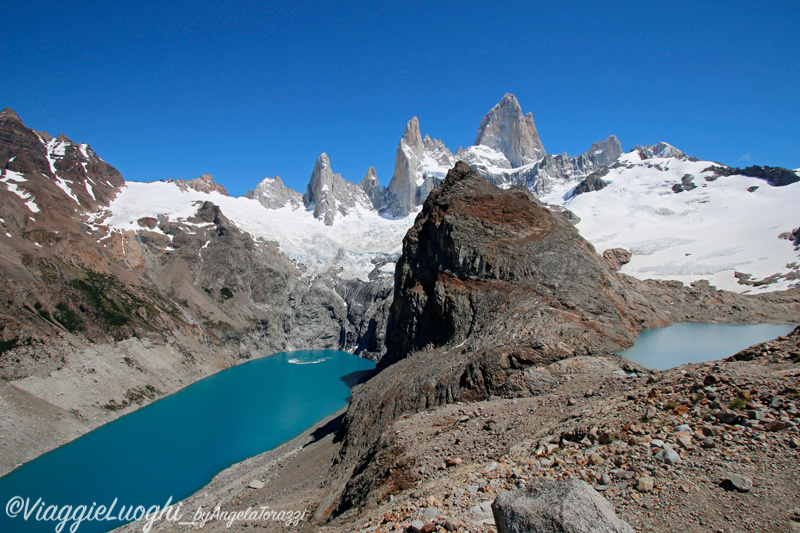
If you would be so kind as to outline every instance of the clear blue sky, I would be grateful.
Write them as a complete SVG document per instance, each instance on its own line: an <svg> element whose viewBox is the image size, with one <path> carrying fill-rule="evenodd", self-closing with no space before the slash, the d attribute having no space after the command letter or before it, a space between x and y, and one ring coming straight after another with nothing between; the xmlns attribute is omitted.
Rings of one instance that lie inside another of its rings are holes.
<svg viewBox="0 0 800 533"><path fill-rule="evenodd" d="M473 143L481 117L509 91L518 97L524 112L532 112L547 153L580 154L593 142L616 133L626 151L636 145L666 141L697 157L734 165L800 166L800 2L590 2L335 2L297 2L282 7L276 2L122 2L7 2L3 9L0 107L13 107L29 127L88 143L129 180L190 179L209 172L234 195L241 195L266 176L280 174L289 185L303 192L319 153L327 151L334 171L357 182L373 164L383 185L391 178L397 144L410 117L419 116L422 133L443 140L453 151Z"/></svg>

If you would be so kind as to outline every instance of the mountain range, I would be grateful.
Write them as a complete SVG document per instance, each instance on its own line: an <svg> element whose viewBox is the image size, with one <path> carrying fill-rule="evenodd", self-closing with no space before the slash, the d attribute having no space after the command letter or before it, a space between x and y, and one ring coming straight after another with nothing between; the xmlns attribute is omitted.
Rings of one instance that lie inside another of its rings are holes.
<svg viewBox="0 0 800 533"><path fill-rule="evenodd" d="M455 166L472 169L483 181L522 196L543 200L542 208L579 232L619 273L671 283L708 283L738 293L760 293L787 289L798 284L800 232L796 211L800 179L796 171L765 167L737 169L693 158L666 143L638 146L626 154L613 134L578 156L547 154L530 113L524 114L514 95L507 94L480 122L474 145L453 153L442 141L422 136L418 118L409 119L398 145L394 174L386 187L381 186L372 167L357 184L335 173L328 155L319 155L304 193L287 188L278 176L261 181L242 198L233 198L207 174L197 179L144 183L128 182L86 144L30 130L11 108L0 111L0 226L0 295L6 303L0 314L0 374L8 385L0 397L6 417L1 417L3 472L106 421L229 365L282 350L316 348L347 349L377 360L386 352L389 322L406 324L408 349L421 349L429 339L413 325L422 319L393 308L398 281L408 276L403 239L422 214L422 206ZM465 247L448 260L462 270L473 260ZM499 219L529 212L521 207L507 208L500 202L495 205ZM620 329L618 346L630 342L637 325ZM392 361L406 356L394 351Z"/></svg>

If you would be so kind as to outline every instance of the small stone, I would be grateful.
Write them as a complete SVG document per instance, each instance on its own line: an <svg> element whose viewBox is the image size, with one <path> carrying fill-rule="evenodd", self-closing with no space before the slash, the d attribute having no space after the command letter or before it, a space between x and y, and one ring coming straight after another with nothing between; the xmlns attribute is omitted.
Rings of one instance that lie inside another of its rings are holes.
<svg viewBox="0 0 800 533"><path fill-rule="evenodd" d="M611 472L613 476L618 479L629 480L635 476L635 472L627 470L615 470Z"/></svg>
<svg viewBox="0 0 800 533"><path fill-rule="evenodd" d="M753 481L749 478L735 473L729 472L728 475L728 479L735 489L741 492L747 492L752 489L753 485Z"/></svg>
<svg viewBox="0 0 800 533"><path fill-rule="evenodd" d="M577 404L577 400L574 398L569 398L567 402L568 406L573 406Z"/></svg>
<svg viewBox="0 0 800 533"><path fill-rule="evenodd" d="M708 437L702 437L701 442L701 446L704 448L713 448L717 445L716 444L712 438Z"/></svg>
<svg viewBox="0 0 800 533"><path fill-rule="evenodd" d="M674 429L673 433L677 433L684 432L689 434L693 433L691 427L687 424L681 424Z"/></svg>
<svg viewBox="0 0 800 533"><path fill-rule="evenodd" d="M686 485L681 485L680 487L683 492L688 494L689 492L690 494L690 488Z"/></svg>
<svg viewBox="0 0 800 533"><path fill-rule="evenodd" d="M721 436L725 434L724 428L714 425L705 425L702 429L704 435L709 437L714 436Z"/></svg>
<svg viewBox="0 0 800 533"><path fill-rule="evenodd" d="M645 420L649 420L653 418L657 415L658 411L654 406L650 405L647 409L643 417Z"/></svg>
<svg viewBox="0 0 800 533"><path fill-rule="evenodd" d="M435 507L429 506L424 509L422 516L426 522L430 522L437 519L439 517L440 513L439 509Z"/></svg>
<svg viewBox="0 0 800 533"><path fill-rule="evenodd" d="M422 529L425 525L425 523L421 520L417 519L412 521L407 530L413 533L422 533Z"/></svg>
<svg viewBox="0 0 800 533"><path fill-rule="evenodd" d="M688 449L693 447L691 437L687 435L682 435L677 438L677 441L679 445L680 445L684 448Z"/></svg>
<svg viewBox="0 0 800 533"><path fill-rule="evenodd" d="M653 439L649 442L651 447L663 448L665 444L663 440L659 439Z"/></svg>
<svg viewBox="0 0 800 533"><path fill-rule="evenodd" d="M790 511L789 512L789 519L795 522L800 522L800 507L796 508L795 508Z"/></svg>
<svg viewBox="0 0 800 533"><path fill-rule="evenodd" d="M800 448L800 438L796 437L792 437L789 442L790 447L795 448Z"/></svg>
<svg viewBox="0 0 800 533"><path fill-rule="evenodd" d="M682 460L679 454L670 448L665 448L654 457L659 460L669 465L675 465L680 464Z"/></svg>
<svg viewBox="0 0 800 533"><path fill-rule="evenodd" d="M248 488L256 489L257 490L261 489L265 487L265 483L262 481L254 479L253 481L252 479L248 485Z"/></svg>
<svg viewBox="0 0 800 533"><path fill-rule="evenodd" d="M778 420L767 423L764 427L765 431L773 432L782 430L786 428L786 423Z"/></svg>
<svg viewBox="0 0 800 533"><path fill-rule="evenodd" d="M589 464L594 465L600 465L604 463L604 461L603 457L598 454L594 453L596 454L591 454L589 457Z"/></svg>
<svg viewBox="0 0 800 533"><path fill-rule="evenodd" d="M448 518L444 520L442 525L446 530L451 532L456 531L462 526L459 520L452 518Z"/></svg>
<svg viewBox="0 0 800 533"><path fill-rule="evenodd" d="M424 524L420 531L420 533L433 533L437 530L437 526L433 523L428 523Z"/></svg>
<svg viewBox="0 0 800 533"><path fill-rule="evenodd" d="M643 493L650 492L654 489L654 479L649 476L642 476L637 480L636 490Z"/></svg>
<svg viewBox="0 0 800 533"><path fill-rule="evenodd" d="M727 424L735 424L740 417L740 415L733 411L728 409L725 409L716 414L715 418L721 422Z"/></svg>
<svg viewBox="0 0 800 533"><path fill-rule="evenodd" d="M458 457L454 458L448 458L445 458L445 465L448 467L452 467L457 466L463 464L463 460L462 459Z"/></svg>

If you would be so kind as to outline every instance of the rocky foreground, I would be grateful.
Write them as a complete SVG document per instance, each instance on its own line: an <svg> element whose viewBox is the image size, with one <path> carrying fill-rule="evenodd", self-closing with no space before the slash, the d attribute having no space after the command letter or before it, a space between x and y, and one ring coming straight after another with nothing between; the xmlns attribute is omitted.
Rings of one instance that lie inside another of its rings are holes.
<svg viewBox="0 0 800 533"><path fill-rule="evenodd" d="M399 418L386 429L395 436L392 471L395 488L387 496L326 523L318 514L329 487L324 472L337 459L333 419L277 451L232 467L186 503L189 509L203 504L232 512L266 505L275 510L308 511L307 519L292 529L303 532L443 531L496 532L491 503L501 494L544 480L583 480L612 505L618 517L640 532L691 532L800 531L800 351L800 327L789 335L745 350L727 360L683 366L658 373L633 368L620 359L573 357L537 369L543 380L543 392L534 397L454 403ZM203 531L287 531L285 523L246 520L230 525L215 520L206 524ZM171 524L156 524L156 531L173 531ZM262 488L252 489L253 481L265 482ZM134 523L126 531L141 530Z"/></svg>
<svg viewBox="0 0 800 533"><path fill-rule="evenodd" d="M725 361L683 366L666 372L621 374L605 359L594 361L581 358L551 364L545 371L554 379L549 391L534 398L507 400L500 399L443 407L402 419L392 425L407 469L409 489L391 498L351 525L338 520L328 531L390 531L431 524L426 530L495 531L491 502L501 493L523 487L538 479L582 479L612 503L618 515L639 531L800 531L800 391L800 327L790 335L749 349Z"/></svg>

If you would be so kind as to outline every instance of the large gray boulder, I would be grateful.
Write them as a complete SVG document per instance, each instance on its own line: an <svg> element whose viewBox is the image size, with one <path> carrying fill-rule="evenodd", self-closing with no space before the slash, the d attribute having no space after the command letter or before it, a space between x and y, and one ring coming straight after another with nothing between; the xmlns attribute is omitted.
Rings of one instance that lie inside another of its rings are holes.
<svg viewBox="0 0 800 533"><path fill-rule="evenodd" d="M560 481L551 481L543 480L532 484L522 490L501 493L492 504L492 508L498 533L634 533L634 529L626 522L616 516L613 506L589 485L581 480L572 479Z"/></svg>

